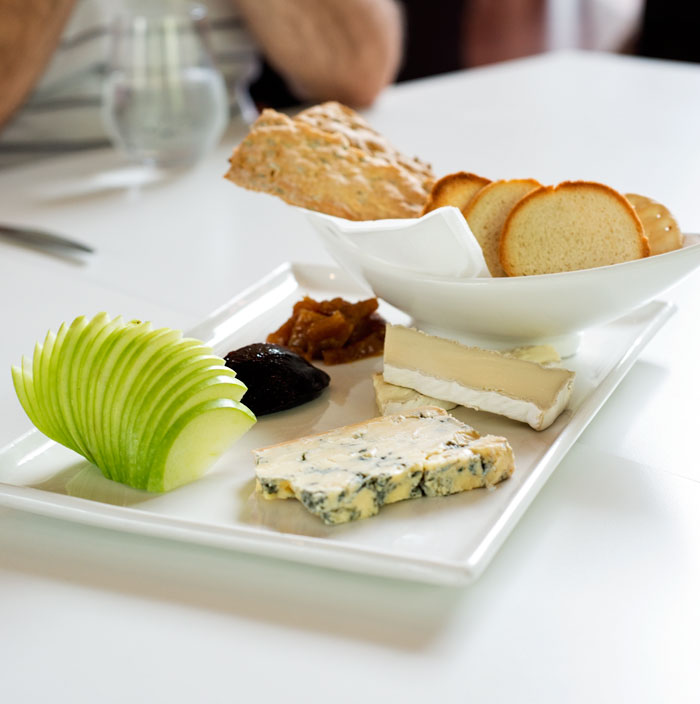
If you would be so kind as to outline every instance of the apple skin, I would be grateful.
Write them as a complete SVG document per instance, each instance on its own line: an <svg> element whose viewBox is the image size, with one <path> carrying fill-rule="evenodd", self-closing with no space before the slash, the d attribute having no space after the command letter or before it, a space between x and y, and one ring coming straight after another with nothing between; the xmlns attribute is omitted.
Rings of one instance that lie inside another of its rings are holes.
<svg viewBox="0 0 700 704"><path fill-rule="evenodd" d="M124 325L123 317L118 316L111 321L107 313L100 313L90 321L91 332L86 341L86 347L82 350L77 363L79 367L76 373L78 379L75 386L77 393L78 409L77 414L80 419L81 431L91 453L95 453L89 424L89 414L92 404L94 389L92 385L92 378L94 366L104 342L112 333L116 329ZM97 456L92 459L94 464L99 464Z"/></svg>
<svg viewBox="0 0 700 704"><path fill-rule="evenodd" d="M166 491L199 478L223 452L256 422L255 415L240 401L247 388L213 351L201 342L183 337L180 332L164 328L153 330L150 323L126 322L120 316L112 320L103 312L89 320L81 315L69 325L63 323L56 334L48 332L43 344L36 344L32 358L22 357L21 365L12 367L12 378L19 402L38 429L52 439L74 450L98 466L105 477L152 491Z"/></svg>
<svg viewBox="0 0 700 704"><path fill-rule="evenodd" d="M109 442L110 454L109 461L114 465L120 461L121 451L120 439L124 420L124 409L128 400L136 397L142 392L141 385L144 370L158 363L163 350L172 344L178 342L182 337L179 331L167 329L157 329L143 335L138 346L134 346L131 357L131 363L126 363L119 378L114 380L112 386L114 391L109 409L105 413L105 420L110 419L103 430Z"/></svg>
<svg viewBox="0 0 700 704"><path fill-rule="evenodd" d="M213 401L207 401L194 407L179 417L169 430L163 439L151 465L145 489L152 492L166 492L190 482L202 476L218 458L256 422L254 414L241 403L226 398Z"/></svg>
<svg viewBox="0 0 700 704"><path fill-rule="evenodd" d="M192 358L188 350L202 344L197 341L183 338L180 331L170 331L178 334L174 339L172 348L166 348L162 350L157 364L151 365L143 369L139 377L126 397L121 414L118 442L121 454L124 454L126 443L130 441L134 424L139 417L146 417L147 408L154 400L156 390L172 378L171 371L176 359ZM218 359L211 355L214 361L208 359L207 364L212 365ZM192 368L197 367L197 362L192 361Z"/></svg>
<svg viewBox="0 0 700 704"><path fill-rule="evenodd" d="M115 395L129 390L124 386L127 380L134 384L134 378L138 379L138 373L129 379L129 373L132 368L138 368L152 359L152 353L157 353L158 331L154 331L150 323L132 323L128 333L124 333L122 341L113 348L108 379L105 384L103 396L101 400L100 422L96 431L102 436L105 449L105 462L115 469L120 481L125 480L120 471L121 467L116 460L118 453L114 443L121 417L114 414L114 405Z"/></svg>
<svg viewBox="0 0 700 704"><path fill-rule="evenodd" d="M153 390L153 397L161 399L154 404L150 404L144 412L134 416L134 425L127 428L121 448L120 461L123 466L128 468L128 484L138 481L137 476L142 470L143 466L150 466L151 458L158 446L165 429L169 428L181 412L208 393L207 389L214 385L218 385L214 397L239 400L247 388L233 375L226 375L225 380L219 381L221 375L231 370L222 370L221 365L210 365L193 369L189 376L180 380L173 386L168 386L164 392L160 389ZM174 405L174 399L179 396L180 409Z"/></svg>
<svg viewBox="0 0 700 704"><path fill-rule="evenodd" d="M109 336L105 338L95 359L90 379L91 389L89 402L86 415L87 427L86 436L90 439L98 467L110 478L116 481L122 480L118 472L118 468L110 464L107 455L108 447L102 434L102 420L105 392L108 387L111 371L122 347L131 342L138 332L137 326L125 322L123 326L114 328Z"/></svg>
<svg viewBox="0 0 700 704"><path fill-rule="evenodd" d="M12 366L11 370L13 383L18 399L32 422L42 433L54 439L51 435L51 430L47 425L44 417L38 412L30 363L28 359L23 356L21 362L21 366Z"/></svg>
<svg viewBox="0 0 700 704"><path fill-rule="evenodd" d="M81 449L74 442L69 430L67 421L62 411L59 396L59 383L57 383L60 378L59 374L58 365L61 351L69 326L64 322L60 326L56 334L55 339L47 360L48 372L45 378L46 384L46 392L49 398L49 406L56 411L54 415L57 429L66 441L67 446L79 453ZM47 357L47 349L45 345L42 353L42 357Z"/></svg>
<svg viewBox="0 0 700 704"><path fill-rule="evenodd" d="M76 342L76 347L74 359L68 370L68 382L70 409L81 436L85 438L84 413L86 390L87 384L83 383L83 379L90 377L86 370L95 341L103 330L111 324L108 314L104 313L99 313L90 320L83 330ZM95 460L87 446L85 446L86 453L85 457L94 464Z"/></svg>
<svg viewBox="0 0 700 704"><path fill-rule="evenodd" d="M214 401L218 399L228 399L235 402L239 402L247 390L246 386L233 375L218 371L205 378L198 380L193 384L183 385L182 390L178 390L178 394L163 405L163 410L150 421L144 433L150 440L150 453L144 451L140 454L145 462L150 463L157 452L166 434L182 415L188 413L190 409L207 401Z"/></svg>
<svg viewBox="0 0 700 704"><path fill-rule="evenodd" d="M47 430L47 435L58 442L62 442L63 439L58 431L56 423L54 420L51 406L45 403L40 404L38 399L45 399L44 382L45 375L48 374L48 356L43 355L45 349L49 355L55 339L54 333L50 330L46 336L43 343L36 343L34 347L31 366L34 394L37 410L40 414ZM44 370L44 361L46 361L46 367Z"/></svg>
<svg viewBox="0 0 700 704"><path fill-rule="evenodd" d="M63 343L57 351L56 369L54 386L56 387L60 406L63 410L62 416L69 436L82 455L87 456L89 453L83 442L82 434L79 430L77 420L72 411L72 399L74 392L70 385L71 369L74 364L74 355L77 342L88 325L88 319L84 316L78 316L68 328Z"/></svg>
<svg viewBox="0 0 700 704"><path fill-rule="evenodd" d="M208 353L207 348L190 344L191 340L181 340L185 354L172 355L173 364L168 367L168 373L159 374L147 391L143 393L138 405L134 406L120 429L121 436L120 447L123 458L142 456L143 451L142 446L150 443L149 434L143 431L143 426L147 425L152 417L165 405L170 397L182 386L187 383L193 383L199 378L215 375L221 368L221 358ZM137 466L132 464L131 468L138 471ZM199 354L200 349L204 349L204 354ZM129 462L128 458L122 461Z"/></svg>
<svg viewBox="0 0 700 704"><path fill-rule="evenodd" d="M38 409L42 417L47 431L46 433L51 439L68 446L69 441L61 431L58 421L55 415L53 404L48 399L48 394L46 378L49 374L49 362L56 338L53 332L49 330L43 343L35 345L32 362L32 369L34 393Z"/></svg>
<svg viewBox="0 0 700 704"><path fill-rule="evenodd" d="M128 439L126 435L134 426L134 417L148 417L153 407L162 401L171 386L180 382L182 378L198 369L219 365L222 360L198 341L180 336L178 343L168 350L163 350L159 363L151 368L144 369L138 384L128 398L123 412L120 433L120 446ZM193 356L191 350L197 350L197 355Z"/></svg>

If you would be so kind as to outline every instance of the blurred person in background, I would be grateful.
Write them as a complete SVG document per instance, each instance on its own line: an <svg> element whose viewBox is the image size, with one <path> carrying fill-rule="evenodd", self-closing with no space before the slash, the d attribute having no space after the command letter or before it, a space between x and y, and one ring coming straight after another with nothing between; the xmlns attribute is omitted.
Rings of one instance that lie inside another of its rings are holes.
<svg viewBox="0 0 700 704"><path fill-rule="evenodd" d="M406 20L404 59L398 80L407 80L529 56L553 50L577 49L632 54L663 59L700 62L700 43L697 39L694 5L683 0L443 0L430 4L422 0L399 0L403 6Z"/></svg>
<svg viewBox="0 0 700 704"><path fill-rule="evenodd" d="M202 0L207 9L214 59L226 79L233 111L250 110L248 87L256 76L261 56L282 77L297 102L333 99L358 107L369 105L386 85L393 81L400 65L403 37L401 11L395 0ZM186 7L188 3L181 0L145 0L119 3L108 0L0 0L0 165L21 160L27 156L102 146L108 143L100 117L101 89L107 66L110 21L121 7L135 12Z"/></svg>
<svg viewBox="0 0 700 704"><path fill-rule="evenodd" d="M256 106L281 108L308 102L335 99L356 107L368 106L392 80L409 80L559 49L583 49L629 53L660 58L700 61L700 44L695 39L691 11L681 0L390 0L202 0L208 11L214 57L226 80L233 111L253 115ZM27 154L103 146L107 143L99 112L101 86L106 69L110 18L121 4L134 9L183 5L183 0L0 0L0 164Z"/></svg>
<svg viewBox="0 0 700 704"><path fill-rule="evenodd" d="M438 3L427 3L421 0L400 0L406 15L406 40L405 57L398 80L409 80L439 73L486 65L560 49L582 49L615 52L629 52L634 50L645 4L644 0L442 0ZM677 0L647 0L647 5L667 3L673 4Z"/></svg>
<svg viewBox="0 0 700 704"><path fill-rule="evenodd" d="M659 14L674 15L673 6L680 8L680 0L603 0L440 0L434 3L423 0L397 0L404 14L404 53L397 81L411 80L462 69L476 67L561 49L580 49L630 53L635 52L644 14L643 38L662 34L654 28L660 26ZM262 75L252 88L255 99L267 106L292 106L298 101L283 79L268 64L263 64ZM666 33L665 43L672 44L674 33ZM686 27L693 27L686 17Z"/></svg>

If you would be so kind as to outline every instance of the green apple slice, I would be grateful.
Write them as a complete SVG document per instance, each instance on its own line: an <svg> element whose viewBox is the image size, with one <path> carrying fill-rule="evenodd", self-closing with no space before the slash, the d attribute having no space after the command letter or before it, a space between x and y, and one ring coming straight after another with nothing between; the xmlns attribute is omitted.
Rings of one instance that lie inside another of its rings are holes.
<svg viewBox="0 0 700 704"><path fill-rule="evenodd" d="M108 313L102 312L91 318L76 342L73 363L69 366L68 375L68 386L70 390L70 404L73 417L87 453L86 457L95 464L95 460L89 449L88 436L85 426L84 400L89 392L89 384L85 381L90 378L87 366L94 348L95 341L111 323Z"/></svg>
<svg viewBox="0 0 700 704"><path fill-rule="evenodd" d="M48 427L47 422L41 410L41 404L37 401L34 381L32 367L32 360L23 355L21 361L19 370L21 374L22 383L26 400L29 405L29 414L33 414L43 426Z"/></svg>
<svg viewBox="0 0 700 704"><path fill-rule="evenodd" d="M139 443L142 436L141 429L155 409L179 382L183 376L196 370L222 365L223 360L213 355L197 353L202 349L202 344L190 339L181 339L170 352L163 352L164 360L143 373L143 381L139 383L138 392L132 393L125 403L120 424L119 443L122 455L133 456L133 446Z"/></svg>
<svg viewBox="0 0 700 704"><path fill-rule="evenodd" d="M121 461L122 433L129 401L138 398L144 392L143 382L149 370L160 365L160 359L166 351L182 338L180 331L165 328L161 328L144 336L139 345L134 347L131 362L125 365L119 379L114 382L115 393L108 414L111 420L109 426L105 431L109 436L109 444L111 449L110 462L115 465Z"/></svg>
<svg viewBox="0 0 700 704"><path fill-rule="evenodd" d="M73 321L67 329L60 348L53 351L56 358L56 371L53 377L53 385L57 391L57 405L68 434L74 445L82 455L88 456L89 454L84 444L83 437L72 411L72 398L75 392L71 385L71 369L74 364L75 347L77 341L88 324L88 319L84 316L80 316Z"/></svg>
<svg viewBox="0 0 700 704"><path fill-rule="evenodd" d="M41 413L45 420L48 437L76 451L78 449L73 445L64 428L60 418L60 413L53 395L52 380L51 360L58 341L58 335L49 330L42 345L35 345L32 367L35 397L41 408ZM61 333L65 334L64 326Z"/></svg>
<svg viewBox="0 0 700 704"><path fill-rule="evenodd" d="M32 372L32 387L36 401L35 408L36 413L42 425L37 427L48 437L57 442L65 445L65 439L61 433L56 420L54 410L48 400L44 380L48 372L48 365L49 357L55 341L55 336L53 332L49 331L46 336L43 344L37 343L34 347L31 366Z"/></svg>
<svg viewBox="0 0 700 704"><path fill-rule="evenodd" d="M223 359L212 354L200 354L201 347L182 340L183 348L170 357L170 363L165 365L154 371L154 375L149 375L148 384L143 386L141 392L129 409L128 403L125 409L125 420L128 436L126 441L133 441L133 431L136 426L135 419L148 419L157 407L164 402L167 398L177 387L183 379L199 370L223 367ZM122 434L121 441L125 439Z"/></svg>
<svg viewBox="0 0 700 704"><path fill-rule="evenodd" d="M81 418L81 427L85 442L94 459L94 463L99 466L100 461L97 455L97 449L94 435L92 434L91 415L94 397L94 377L96 368L105 352L105 346L116 331L124 326L124 322L122 316L118 316L112 320L106 319L103 326L93 331L86 341L86 345L80 360L79 376L81 380L79 387L77 416ZM98 315L99 320L95 323L96 329L101 319Z"/></svg>
<svg viewBox="0 0 700 704"><path fill-rule="evenodd" d="M13 384L20 403L31 421L44 435L50 436L44 419L38 409L33 386L33 381L29 359L23 355L20 366L13 365L11 369Z"/></svg>
<svg viewBox="0 0 700 704"><path fill-rule="evenodd" d="M152 390L161 388L166 380L172 378L172 369L184 359L190 358L189 349L194 348L201 349L201 343L196 340L180 337L177 344L170 349L164 350L158 364L144 370L139 381L138 392L131 395L124 407L122 427L126 424L130 424L130 419L133 414L140 414L144 412L144 407L153 399ZM124 437L120 436L120 442ZM218 363L222 363L219 358Z"/></svg>
<svg viewBox="0 0 700 704"><path fill-rule="evenodd" d="M107 449L101 431L101 425L104 395L108 384L113 365L127 339L137 332L136 325L122 322L120 326L114 328L108 336L104 338L93 362L90 378L91 388L89 395L86 415L87 433L92 443L93 452L97 464L109 478L119 481L119 477L115 475L114 470L107 461L106 454Z"/></svg>
<svg viewBox="0 0 700 704"><path fill-rule="evenodd" d="M43 421L44 427L40 428L42 432L56 441L61 442L55 437L56 433L55 425L52 421L51 409L46 407L46 403L39 404L38 399L44 399L42 384L43 377L42 368L43 353L44 349L47 345L52 345L52 341L55 337L52 332L48 332L43 344L37 342L34 346L31 363L31 369L32 383L34 394L34 398L37 399L36 406L36 412L39 417ZM22 370L24 374L28 371L22 363Z"/></svg>
<svg viewBox="0 0 700 704"><path fill-rule="evenodd" d="M172 347L180 342L182 335L180 331L164 328L151 332L136 344L134 344L134 355L123 367L121 377L115 381L116 392L113 396L108 413L111 418L109 433L110 446L112 450L111 461L120 468L128 482L128 467L124 462L123 442L122 438L127 421L127 417L133 405L141 403L152 391L144 382L161 364L161 359L168 354ZM145 419L137 420L140 426L144 425Z"/></svg>
<svg viewBox="0 0 700 704"><path fill-rule="evenodd" d="M56 334L55 341L48 360L48 374L45 378L47 382L47 388L49 399L48 403L54 412L57 428L64 438L68 447L78 452L81 450L75 443L70 433L67 422L64 416L63 409L59 397L58 388L59 384L55 382L59 379L58 363L66 335L69 327L66 323L62 323ZM42 356L47 354L45 346Z"/></svg>
<svg viewBox="0 0 700 704"><path fill-rule="evenodd" d="M211 401L221 398L226 398L239 403L247 388L241 381L229 375L216 374L207 378L199 379L191 384L183 385L182 390L164 406L149 422L145 431L150 440L148 446L142 445L138 458L140 462L145 462L149 467L163 439L172 426L185 414L191 409L207 401Z"/></svg>
<svg viewBox="0 0 700 704"><path fill-rule="evenodd" d="M28 417L38 430L52 440L61 443L60 434L56 432L55 428L47 418L46 405L37 398L33 375L32 362L28 357L22 355L20 366L12 366L12 373L13 383L19 400ZM42 345L36 346L40 349L34 351L41 355Z"/></svg>
<svg viewBox="0 0 700 704"><path fill-rule="evenodd" d="M255 423L256 419L250 410L241 403L227 399L221 399L214 401L207 401L192 408L178 419L168 432L162 442L152 465L139 479L148 479L144 488L156 492L162 492L170 490L201 477L218 458Z"/></svg>
<svg viewBox="0 0 700 704"><path fill-rule="evenodd" d="M119 375L122 365L128 357L130 348L139 340L142 335L150 331L150 325L139 322L129 322L123 327L115 331L114 342L108 346L97 375L94 379L94 404L92 432L100 444L100 462L110 471L111 477L117 481L123 481L117 465L113 465L110 461L110 454L109 437L104 431L110 421L109 409L115 377Z"/></svg>
<svg viewBox="0 0 700 704"><path fill-rule="evenodd" d="M146 435L152 435L162 420L172 416L176 413L185 411L191 404L191 396L200 390L217 383L225 384L226 396L240 402L248 388L235 375L229 368L218 365L209 365L191 369L189 374L178 379L162 392L162 396L145 417L147 421L144 427Z"/></svg>
<svg viewBox="0 0 700 704"><path fill-rule="evenodd" d="M172 398L183 390L183 385L197 383L195 382L218 375L225 368L221 363L221 358L206 354L198 356L192 356L190 360L182 359L175 367L176 371L166 378L161 378L162 385L152 387L148 399L139 412L130 419L131 425L126 429L125 436L121 444L123 461L130 467L130 473L133 468L133 458L142 456L148 446L152 444L152 433L155 426L154 418L159 418L162 410ZM189 354L197 351L192 349Z"/></svg>
<svg viewBox="0 0 700 704"><path fill-rule="evenodd" d="M95 349L89 357L89 375L85 377L89 388L85 388L83 415L84 435L90 451L94 457L95 464L101 469L107 478L114 479L111 468L106 466L104 460L104 448L102 439L96 432L98 422L97 417L101 407L101 391L98 387L97 381L109 357L111 351L118 339L120 330L124 329L125 323L120 318L116 325L108 325L104 332L97 336L94 343Z"/></svg>
<svg viewBox="0 0 700 704"><path fill-rule="evenodd" d="M119 466L114 459L118 449L114 446L115 434L114 426L120 419L113 416L113 404L115 396L119 391L124 376L140 354L144 355L144 344L154 332L150 323L141 323L131 328L127 328L122 337L121 344L117 344L113 350L114 357L108 379L105 383L104 392L102 396L101 418L97 430L100 434L105 454L104 462L114 470L119 470Z"/></svg>
<svg viewBox="0 0 700 704"><path fill-rule="evenodd" d="M181 333L167 329L153 330L149 324L136 321L125 323L121 317L111 320L104 312L89 320L81 316L68 325L63 322L55 336L50 330L43 344L37 344L31 359L23 357L19 366L12 367L12 377L19 401L34 424L44 433L94 462L107 477L139 487L162 491L199 477L227 447L255 422L255 416L240 401L247 388L212 350L199 341L182 338Z"/></svg>

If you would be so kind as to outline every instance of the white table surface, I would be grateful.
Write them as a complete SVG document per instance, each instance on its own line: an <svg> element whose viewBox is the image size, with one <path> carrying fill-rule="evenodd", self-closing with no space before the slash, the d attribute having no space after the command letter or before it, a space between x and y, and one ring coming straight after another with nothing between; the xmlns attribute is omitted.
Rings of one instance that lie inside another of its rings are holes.
<svg viewBox="0 0 700 704"><path fill-rule="evenodd" d="M700 275L693 275L666 294L679 308L561 464L482 577L469 588L434 587L344 573L103 530L0 508L0 702L245 702L252 701L697 702L700 698L700 463L698 457ZM0 447L30 427L11 389L9 366L59 321L103 309L186 328L283 261L331 262L302 218L277 199L240 190L222 179L228 153L244 131L233 127L221 147L196 169L164 182L132 187L117 156L107 151L50 160L0 173L0 221L49 227L94 245L98 253L79 265L0 241L0 369ZM686 232L700 232L700 66L571 53L548 56L392 87L366 115L401 149L432 161L438 174L465 169L493 178L534 177L544 182L586 178L655 197L670 206Z"/></svg>

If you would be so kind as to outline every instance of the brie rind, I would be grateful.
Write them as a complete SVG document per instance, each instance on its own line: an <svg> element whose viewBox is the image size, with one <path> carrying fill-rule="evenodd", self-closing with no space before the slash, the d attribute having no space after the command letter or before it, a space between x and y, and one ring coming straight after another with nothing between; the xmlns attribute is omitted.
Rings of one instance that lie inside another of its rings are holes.
<svg viewBox="0 0 700 704"><path fill-rule="evenodd" d="M574 373L568 370L543 365L490 350L465 346L455 341L430 335L411 328L388 325L386 331L383 374L385 382L411 388L422 394L472 408L502 415L528 424L536 430L542 430L550 426L566 407L573 389Z"/></svg>

